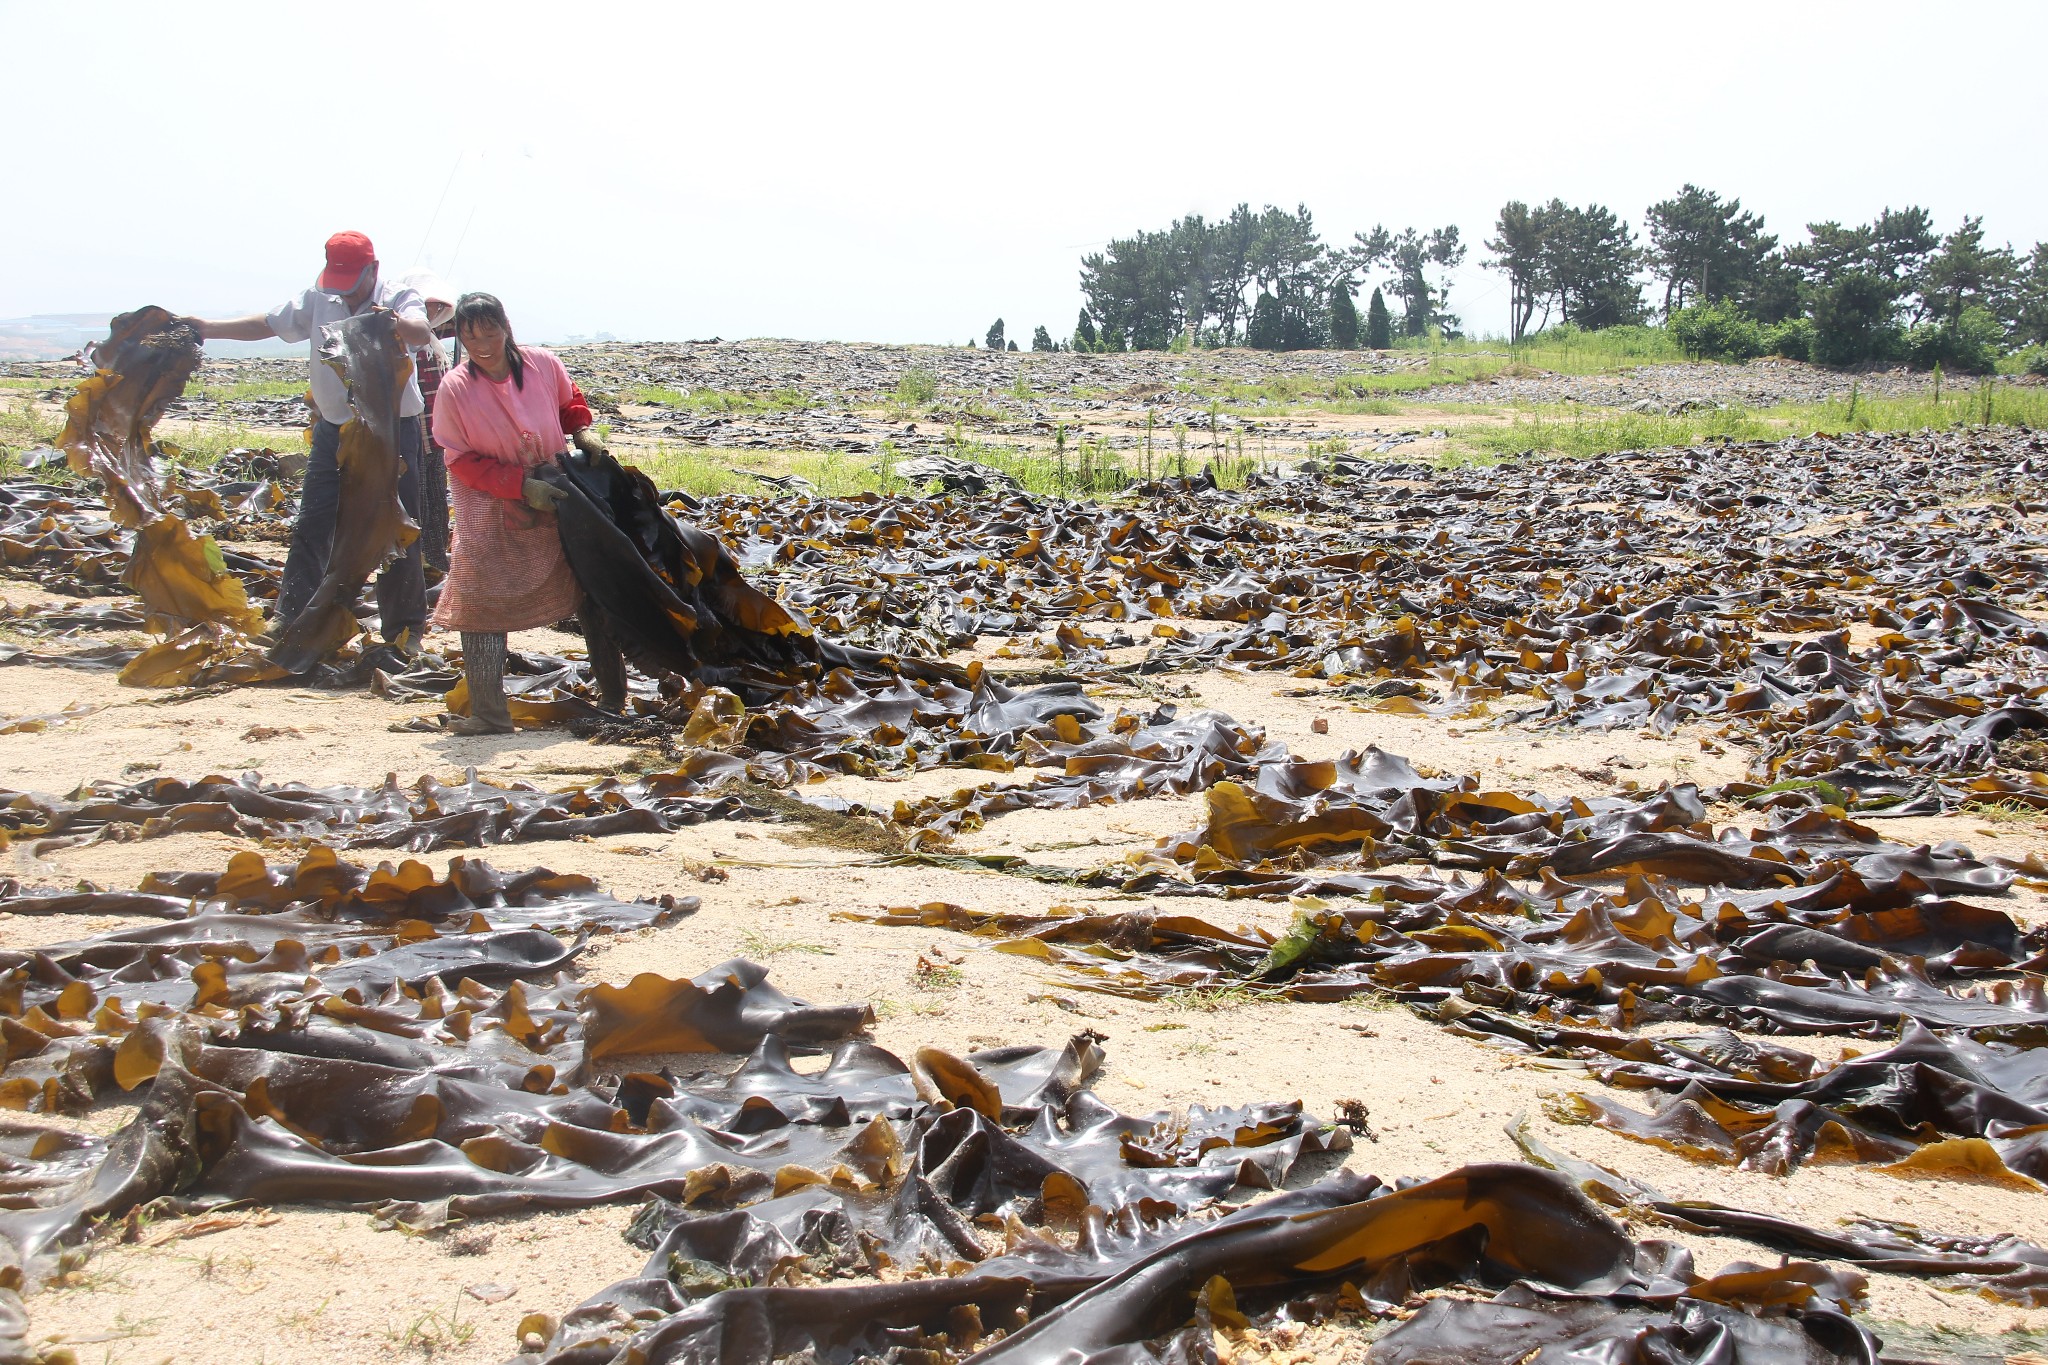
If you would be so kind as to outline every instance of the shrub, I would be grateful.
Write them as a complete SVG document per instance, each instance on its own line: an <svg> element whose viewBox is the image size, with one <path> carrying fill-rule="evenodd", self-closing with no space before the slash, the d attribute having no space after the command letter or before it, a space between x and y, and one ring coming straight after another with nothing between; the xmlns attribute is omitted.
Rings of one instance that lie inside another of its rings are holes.
<svg viewBox="0 0 2048 1365"><path fill-rule="evenodd" d="M1246 342L1251 349L1280 350L1284 344L1283 323L1279 301L1263 290L1257 296L1246 333Z"/></svg>
<svg viewBox="0 0 2048 1365"><path fill-rule="evenodd" d="M1392 346L1391 317L1381 289L1375 287L1369 303L1366 327L1366 346L1376 350L1387 350Z"/></svg>
<svg viewBox="0 0 2048 1365"><path fill-rule="evenodd" d="M895 391L896 403L905 408L918 408L930 404L936 399L938 391L938 377L931 369L917 366L906 370L899 378Z"/></svg>
<svg viewBox="0 0 2048 1365"><path fill-rule="evenodd" d="M1331 344L1335 349L1350 350L1358 348L1360 321L1350 289L1340 282L1331 291L1329 330Z"/></svg>
<svg viewBox="0 0 2048 1365"><path fill-rule="evenodd" d="M1746 360L1763 352L1762 330L1757 323L1726 303L1710 302L1681 309L1671 315L1668 324L1674 337L1689 356L1728 361Z"/></svg>
<svg viewBox="0 0 2048 1365"><path fill-rule="evenodd" d="M1903 337L1891 318L1896 291L1893 282L1865 272L1851 271L1815 291L1812 306L1812 359L1825 365L1846 366L1894 358L1903 347Z"/></svg>
<svg viewBox="0 0 2048 1365"><path fill-rule="evenodd" d="M2048 345L2036 343L2013 353L2009 360L2008 371L2031 375L2048 377Z"/></svg>
<svg viewBox="0 0 2048 1365"><path fill-rule="evenodd" d="M1985 374L1995 371L2003 329L1993 314L1981 306L1965 307L1953 326L1925 322L1913 328L1906 341L1906 351L1910 363L1919 368L1930 369L1937 365L1951 372Z"/></svg>
<svg viewBox="0 0 2048 1365"><path fill-rule="evenodd" d="M1077 324L1073 337L1073 350L1081 352L1091 352L1097 350L1099 340L1097 331L1087 312L1083 308L1078 317Z"/></svg>
<svg viewBox="0 0 2048 1365"><path fill-rule="evenodd" d="M1805 361L1812 359L1814 326L1810 318L1794 317L1764 328L1761 337L1761 354L1772 355L1794 360Z"/></svg>

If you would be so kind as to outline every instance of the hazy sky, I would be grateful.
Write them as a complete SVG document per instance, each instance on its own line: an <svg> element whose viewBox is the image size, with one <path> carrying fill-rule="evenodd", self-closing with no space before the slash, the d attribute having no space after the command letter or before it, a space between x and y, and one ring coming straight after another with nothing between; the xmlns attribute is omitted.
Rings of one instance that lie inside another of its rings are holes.
<svg viewBox="0 0 2048 1365"><path fill-rule="evenodd" d="M1471 329L1503 330L1506 293L1480 245L1505 199L1601 201L1640 229L1644 207L1690 181L1741 198L1783 236L1816 218L1863 221L1887 205L1926 204L1943 230L1976 212L1995 241L2048 239L2048 195L2040 171L2048 3L2005 3L1420 4L768 4L260 3L0 0L10 170L0 228L0 315L123 310L146 302L217 315L263 309L310 283L325 236L344 226L370 234L388 271L426 263L502 297L525 338L608 331L626 337L752 336L961 342L1000 314L1020 341L1041 321L1062 337L1074 326L1079 256L1114 236L1234 205L1307 202L1330 242L1367 227L1457 224L1473 246L1451 300Z"/></svg>

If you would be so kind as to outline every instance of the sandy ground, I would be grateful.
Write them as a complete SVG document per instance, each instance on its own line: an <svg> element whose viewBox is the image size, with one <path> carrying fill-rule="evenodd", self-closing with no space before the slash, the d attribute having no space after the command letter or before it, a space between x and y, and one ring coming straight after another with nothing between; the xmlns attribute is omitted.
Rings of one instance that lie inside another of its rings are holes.
<svg viewBox="0 0 2048 1365"><path fill-rule="evenodd" d="M777 985L808 1000L872 1002L878 1042L901 1053L929 1043L957 1051L1014 1042L1058 1043L1084 1027L1107 1035L1103 1098L1133 1113L1189 1104L1294 1098L1325 1117L1344 1099L1364 1100L1378 1140L1359 1142L1348 1164L1387 1177L1433 1175L1469 1161L1518 1159L1503 1128L1523 1113L1543 1141L1681 1197L1708 1198L1827 1225L1860 1214L1967 1232L2012 1232L2048 1244L2048 1195L1950 1181L1926 1183L1840 1166L1809 1166L1783 1180L1704 1166L1591 1127L1557 1125L1542 1116L1545 1094L1599 1087L1577 1072L1455 1037L1403 1008L1250 1001L1206 1009L1089 994L1069 978L963 936L858 923L838 916L940 900L980 909L1042 911L1061 904L1134 908L1148 901L986 872L884 867L863 853L806 842L787 825L734 821L675 832L485 850L493 863L589 873L623 896L675 892L701 896L702 910L676 925L598 943L579 962L583 980L621 982L642 971L689 976L736 954L769 962ZM176 1220L148 1227L137 1244L103 1246L73 1284L31 1298L32 1335L73 1343L81 1359L126 1365L163 1361L500 1360L518 1348L515 1326L526 1312L558 1313L637 1267L642 1257L619 1237L630 1208L484 1222L448 1238L375 1231L363 1212L259 1209L231 1227ZM358 784L478 771L557 787L634 762L638 753L545 731L478 739L392 731L392 723L435 709L283 685L172 699L119 688L111 674L19 665L0 670L0 716L47 713L75 703L99 708L41 733L0 735L0 771L12 787L62 793L84 780L258 770L270 778ZM1294 694L1305 684L1286 675L1220 671L1155 679L1194 694L1181 701L1257 721L1297 754L1320 758L1375 744L1442 771L1477 771L1503 787L1583 794L1614 791L1617 779L1717 783L1741 775L1746 756L1700 732L1670 738L1503 729ZM1025 854L1037 863L1091 867L1201 823L1199 797L1003 816L961 841L963 850ZM248 842L223 834L33 850L17 843L0 869L32 884L129 886L150 870L217 867ZM1872 1317L1985 1332L2048 1328L2048 1310L2020 1311L1898 1277L1873 1276ZM1911 841L1957 838L1984 854L2048 853L2039 822L1961 818L1892 822L1887 833ZM872 805L1031 775L935 772L889 783L837 777L810 790ZM0 917L0 943L21 947L103 930L111 920ZM1224 924L1285 925L1287 905L1199 900L1170 906ZM1775 1254L1730 1238L1683 1238L1705 1269ZM958 983L934 986L913 970L920 955L958 963ZM79 1122L105 1130L126 1115L113 1103ZM514 644L554 650L571 642L537 631ZM1339 1359L1351 1348L1324 1332L1318 1358ZM689 871L709 863L727 878L701 883ZM2033 897L2004 904L2038 914ZM29 600L11 581L0 597Z"/></svg>

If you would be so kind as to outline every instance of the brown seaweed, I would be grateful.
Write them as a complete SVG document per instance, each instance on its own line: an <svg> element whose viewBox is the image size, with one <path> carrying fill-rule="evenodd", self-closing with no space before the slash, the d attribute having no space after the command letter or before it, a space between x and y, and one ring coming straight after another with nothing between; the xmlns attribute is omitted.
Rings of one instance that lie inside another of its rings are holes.
<svg viewBox="0 0 2048 1365"><path fill-rule="evenodd" d="M200 364L200 341L196 331L161 308L150 306L114 318L108 339L94 349L95 373L81 382L67 404L67 422L59 441L74 471L104 484L111 520L133 533L121 582L140 596L146 628L172 638L126 665L121 681L142 687L186 680L204 668L217 677L246 681L273 675L248 653L247 637L261 633L262 619L210 536L195 536L160 485L152 429Z"/></svg>
<svg viewBox="0 0 2048 1365"><path fill-rule="evenodd" d="M289 870L241 854L220 873L159 875L134 893L71 893L50 904L24 893L0 901L0 909L137 914L156 922L0 958L1 1101L27 1111L83 1108L109 1087L144 1091L142 1112L113 1138L66 1145L19 1164L17 1186L33 1196L0 1221L32 1283L89 1224L175 1190L188 1200L336 1201L388 1205L410 1221L662 1195L687 1205L730 1206L809 1187L919 1201L933 1223L906 1242L958 1262L981 1257L958 1217L1130 1203L1185 1210L1211 1205L1237 1186L1282 1186L1303 1159L1347 1147L1347 1135L1283 1103L1136 1117L1116 1113L1087 1090L1102 1053L1086 1036L1057 1051L1023 1045L957 1057L926 1048L906 1063L856 1037L873 1017L864 1006L814 1006L776 992L759 966L735 959L683 982L646 974L623 986L579 987L560 973L589 934L655 925L694 909L694 901L616 902L583 879L538 870L512 877L457 859L444 880L417 863L363 869L318 848ZM641 1056L752 1054L738 1071L686 1080L625 1067ZM795 1071L790 1049L835 1049L823 1074Z"/></svg>
<svg viewBox="0 0 2048 1365"><path fill-rule="evenodd" d="M1164 1222L1091 1208L1073 1248L1013 1231L1007 1252L948 1279L898 1284L759 1288L692 1287L676 1266L706 1263L734 1274L766 1266L772 1249L786 1247L814 1265L848 1234L819 1220L813 1204L757 1208L745 1225L661 1215L649 1230L664 1229L644 1276L612 1286L570 1313L541 1352L520 1359L559 1365L620 1354L666 1365L761 1365L800 1352L875 1353L894 1343L924 1350L935 1360L1066 1362L1101 1365L1190 1358L1147 1343L1161 1339L1206 1347L1213 1323L1243 1320L1238 1308L1342 1287L1357 1301L1392 1308L1416 1291L1448 1284L1507 1287L1500 1303L1527 1302L1533 1308L1512 1331L1491 1336L1506 1361L1519 1361L1564 1325L1583 1330L1595 1315L1674 1335L1701 1321L1730 1324L1759 1346L1834 1342L1845 1353L1805 1355L1812 1360L1874 1361L1877 1343L1839 1313L1860 1294L1861 1279L1800 1262L1770 1270L1736 1264L1712 1278L1697 1275L1687 1253L1663 1243L1635 1243L1564 1178L1524 1166L1479 1165L1398 1189L1350 1172L1206 1223ZM1715 1312L1728 1302L1747 1305L1750 1314ZM1416 1327L1406 1338L1430 1340L1431 1328ZM1769 1359L1680 1355L1664 1359ZM991 1331L1002 1339L975 1350Z"/></svg>
<svg viewBox="0 0 2048 1365"><path fill-rule="evenodd" d="M341 375L354 416L341 428L337 458L340 482L335 534L324 575L303 608L291 621L280 623L269 657L289 673L304 673L359 634L354 605L368 579L412 542L419 532L399 501L402 466L399 405L414 366L410 350L398 337L395 316L380 309L327 326L319 358Z"/></svg>

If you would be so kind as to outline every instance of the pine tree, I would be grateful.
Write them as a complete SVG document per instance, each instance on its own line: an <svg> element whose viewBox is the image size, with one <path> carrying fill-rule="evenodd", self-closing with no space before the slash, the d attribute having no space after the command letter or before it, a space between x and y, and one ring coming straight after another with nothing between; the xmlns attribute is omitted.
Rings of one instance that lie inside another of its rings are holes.
<svg viewBox="0 0 2048 1365"><path fill-rule="evenodd" d="M1084 308L1079 314L1074 336L1074 351L1091 352L1098 348L1098 334L1087 312Z"/></svg>
<svg viewBox="0 0 2048 1365"><path fill-rule="evenodd" d="M1004 320L998 317L988 330L985 337L985 344L987 349L997 351L1005 350L1005 327Z"/></svg>
<svg viewBox="0 0 2048 1365"><path fill-rule="evenodd" d="M1283 344L1283 322L1279 301L1269 293L1261 291L1256 299L1246 334L1246 343L1250 348L1266 350L1280 350Z"/></svg>
<svg viewBox="0 0 2048 1365"><path fill-rule="evenodd" d="M1376 350L1390 348L1392 340L1391 317L1381 289L1375 287L1369 302L1366 326L1366 346Z"/></svg>
<svg viewBox="0 0 2048 1365"><path fill-rule="evenodd" d="M1043 325L1038 325L1034 331L1031 347L1033 351L1042 351L1049 352L1057 349L1048 331Z"/></svg>
<svg viewBox="0 0 2048 1365"><path fill-rule="evenodd" d="M1342 350L1357 349L1360 320L1349 288L1341 281L1332 289L1330 307L1329 334L1332 347Z"/></svg>
<svg viewBox="0 0 2048 1365"><path fill-rule="evenodd" d="M1018 345L1014 339L1008 341L1006 349L1010 352L1015 352L1019 351Z"/></svg>

